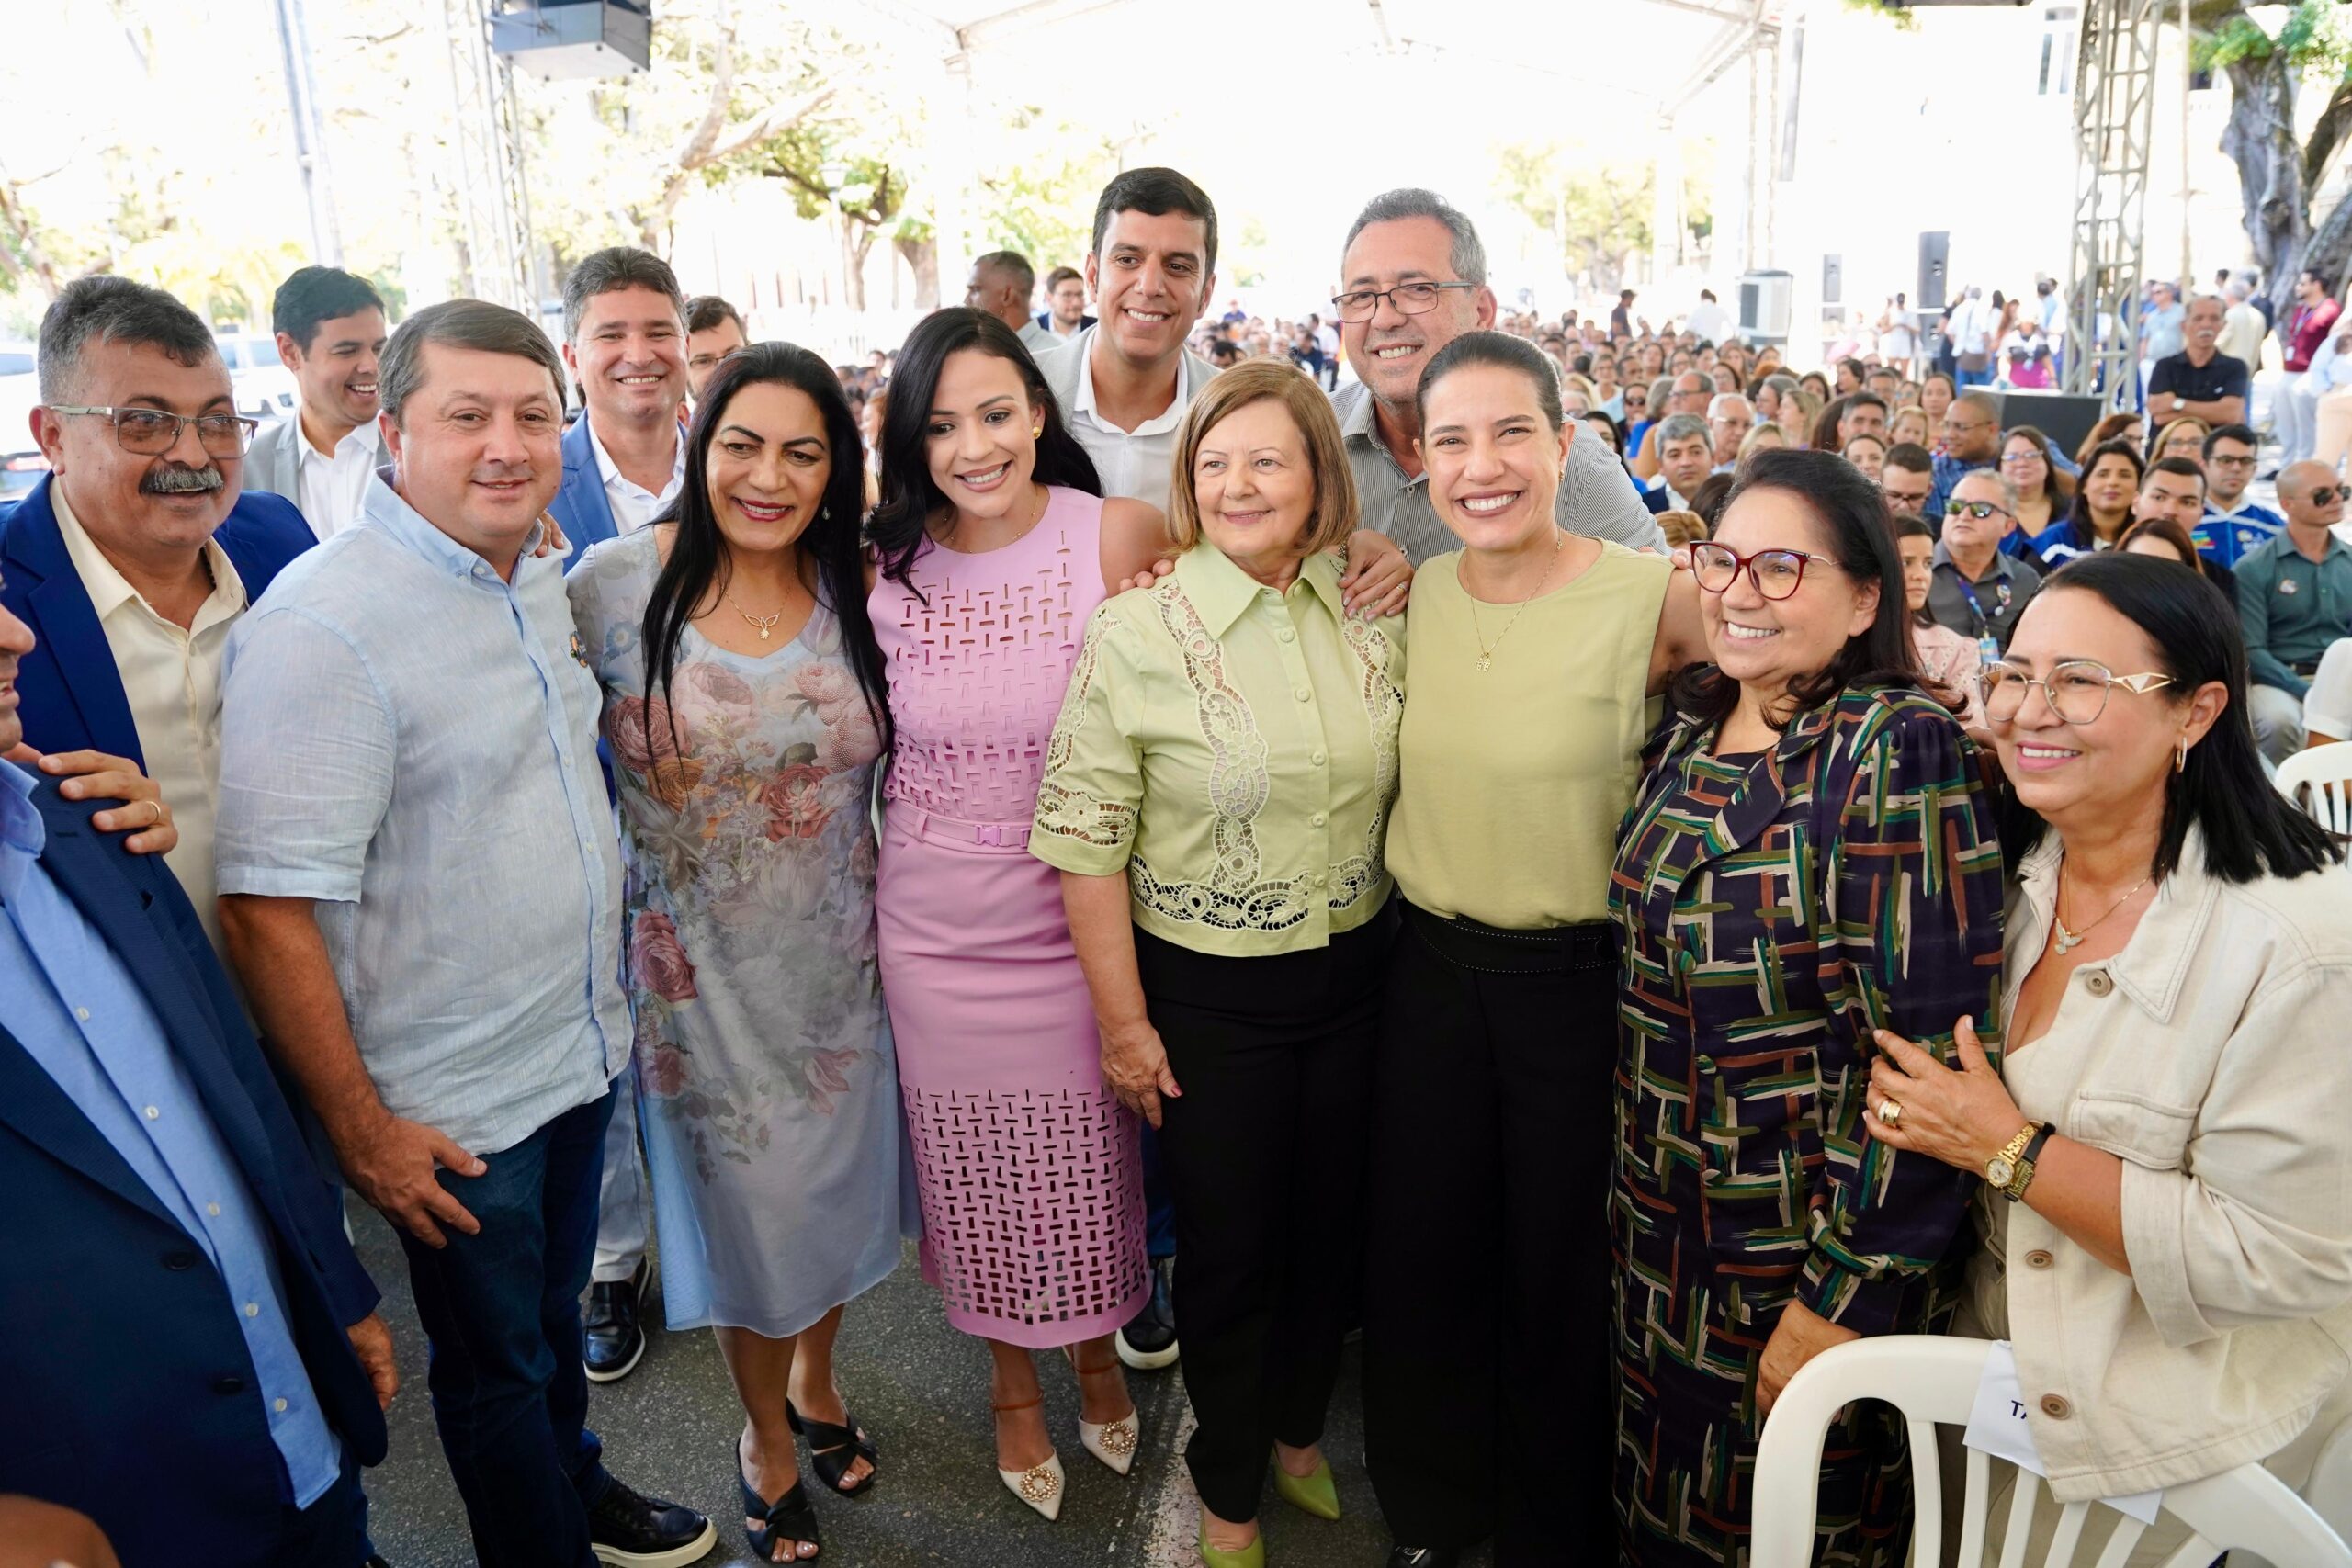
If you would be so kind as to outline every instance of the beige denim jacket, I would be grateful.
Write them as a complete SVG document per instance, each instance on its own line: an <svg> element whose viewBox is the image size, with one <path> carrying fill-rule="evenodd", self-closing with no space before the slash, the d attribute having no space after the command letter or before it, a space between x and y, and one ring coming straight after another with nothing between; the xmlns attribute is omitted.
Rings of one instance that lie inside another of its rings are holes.
<svg viewBox="0 0 2352 1568"><path fill-rule="evenodd" d="M2120 955L2077 970L2046 1033L2004 1061L2003 1077L2026 1114L2123 1160L2122 1218L2130 1277L2112 1271L2026 1205L1982 1192L1976 1208L1988 1244L1971 1267L1970 1305L1986 1326L2013 1339L2034 1438L2062 1502L2126 1495L2177 1484L2268 1456L2300 1434L2352 1371L2352 869L2231 886L2205 874L2199 837L2192 830L2181 860ZM2008 1005L2048 940L2062 853L2052 833L2024 858L2007 919Z"/></svg>

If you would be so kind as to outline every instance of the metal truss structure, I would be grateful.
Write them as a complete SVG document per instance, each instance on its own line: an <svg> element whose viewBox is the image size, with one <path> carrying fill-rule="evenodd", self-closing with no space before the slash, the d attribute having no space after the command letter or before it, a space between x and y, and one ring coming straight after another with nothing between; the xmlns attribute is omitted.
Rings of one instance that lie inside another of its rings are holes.
<svg viewBox="0 0 2352 1568"><path fill-rule="evenodd" d="M2084 0L2075 90L2076 178L2069 325L2064 352L2065 388L2069 392L2099 394L2109 409L2136 407L2140 301L2154 95L2156 40L2164 0Z"/></svg>
<svg viewBox="0 0 2352 1568"><path fill-rule="evenodd" d="M532 244L521 119L514 95L511 63L493 53L484 0L444 0L442 9L452 89L451 145L461 259L460 287L470 297L509 305L537 318L539 295Z"/></svg>

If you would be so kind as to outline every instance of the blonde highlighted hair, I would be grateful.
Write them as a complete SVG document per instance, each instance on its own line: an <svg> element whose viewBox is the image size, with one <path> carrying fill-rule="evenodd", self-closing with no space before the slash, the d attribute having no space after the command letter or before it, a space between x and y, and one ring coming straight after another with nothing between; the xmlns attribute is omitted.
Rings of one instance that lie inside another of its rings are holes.
<svg viewBox="0 0 2352 1568"><path fill-rule="evenodd" d="M1204 537L1193 476L1202 445L1210 431L1238 411L1263 400L1283 403L1301 434L1315 484L1315 507L1296 547L1301 557L1342 546L1356 529L1357 498L1339 425L1329 400L1307 376L1285 361L1248 360L1218 373L1193 400L1179 430L1173 458L1167 527L1170 538L1179 552L1193 548Z"/></svg>

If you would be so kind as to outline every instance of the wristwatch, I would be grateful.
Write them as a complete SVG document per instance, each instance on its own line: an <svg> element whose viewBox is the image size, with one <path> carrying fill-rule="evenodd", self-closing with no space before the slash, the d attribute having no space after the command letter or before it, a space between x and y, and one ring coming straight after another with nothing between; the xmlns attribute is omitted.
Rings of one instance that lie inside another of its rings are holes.
<svg viewBox="0 0 2352 1568"><path fill-rule="evenodd" d="M1986 1163L1984 1174L1986 1183L2013 1203L2021 1200L2035 1174L2035 1163L2054 1129L2048 1123L2030 1122Z"/></svg>

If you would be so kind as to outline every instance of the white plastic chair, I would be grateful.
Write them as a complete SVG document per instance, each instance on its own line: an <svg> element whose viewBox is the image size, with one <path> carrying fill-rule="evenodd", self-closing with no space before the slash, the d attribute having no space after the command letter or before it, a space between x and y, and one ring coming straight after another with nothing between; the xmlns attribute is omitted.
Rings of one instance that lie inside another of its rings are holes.
<svg viewBox="0 0 2352 1568"><path fill-rule="evenodd" d="M2314 747L2293 754L2277 767L2275 783L2279 791L2329 831L2340 834L2352 833L2352 740Z"/></svg>
<svg viewBox="0 0 2352 1568"><path fill-rule="evenodd" d="M1755 1475L1751 1558L1754 1568L1809 1568L1813 1556L1818 1477L1826 1428L1840 1408L1859 1399L1877 1399L1898 1407L1906 1421L1916 1512L1911 1563L1928 1568L1939 1564L1944 1526L1936 1426L1966 1425L1991 1343L1980 1339L1888 1335L1849 1342L1820 1354L1798 1372L1775 1404L1762 1437ZM2252 1464L2165 1490L2162 1507L2197 1533L2166 1561L2165 1568L2204 1568L2224 1551L2244 1550L2296 1568L2352 1568L2352 1551L2305 1502L2261 1465ZM1973 1449L1967 1452L1959 1561L1966 1568L1981 1564L1989 1533L1994 1460ZM2042 1482L2019 1472L1998 1560L2001 1568L2027 1568L2028 1537ZM2056 1534L2040 1568L2064 1568L2072 1563L2093 1503L2064 1504ZM2143 1526L2120 1516L2096 1568L2119 1568L2143 1533Z"/></svg>

